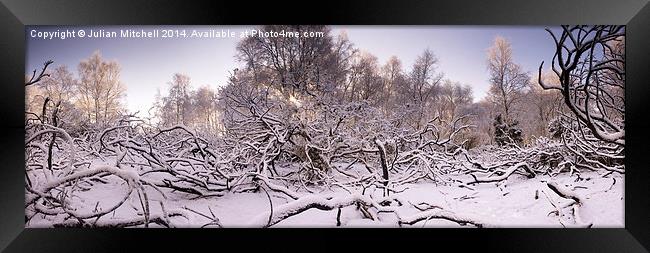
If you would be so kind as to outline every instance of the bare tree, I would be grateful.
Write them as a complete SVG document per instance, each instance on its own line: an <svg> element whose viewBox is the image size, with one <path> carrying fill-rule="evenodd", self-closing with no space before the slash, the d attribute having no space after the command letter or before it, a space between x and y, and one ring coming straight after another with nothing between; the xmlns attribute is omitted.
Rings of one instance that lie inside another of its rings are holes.
<svg viewBox="0 0 650 253"><path fill-rule="evenodd" d="M521 97L521 91L527 86L530 79L527 74L523 71L519 65L514 62L512 50L510 43L504 37L496 37L493 45L488 51L487 63L490 74L490 87L488 95L488 99L500 108L506 123L513 120L513 105Z"/></svg>
<svg viewBox="0 0 650 253"><path fill-rule="evenodd" d="M43 67L38 75L36 74L38 70L34 70L32 74L31 78L28 79L26 78L25 86L29 86L39 82L43 77L47 77L50 75L46 73L47 67L53 63L53 61L51 60L49 60L45 62Z"/></svg>
<svg viewBox="0 0 650 253"><path fill-rule="evenodd" d="M402 63L396 56L392 56L386 63L382 68L381 73L384 83L385 90L384 95L384 103L383 107L386 113L396 108L396 104L398 104L398 98L400 90L407 90L404 88L408 86L407 79L403 71Z"/></svg>
<svg viewBox="0 0 650 253"><path fill-rule="evenodd" d="M349 81L350 85L347 91L349 95L348 97L348 101L370 100L377 102L383 93L383 84L379 75L378 70L379 70L377 58L373 55L363 51L361 54L357 54L352 61L351 69L349 75Z"/></svg>
<svg viewBox="0 0 650 253"><path fill-rule="evenodd" d="M348 77L352 69L352 60L358 53L358 49L355 48L353 43L348 38L347 34L343 30L336 38L334 42L328 58L325 62L330 70L328 81L325 85L324 90L327 91L337 97L337 99L345 99L345 88Z"/></svg>
<svg viewBox="0 0 650 253"><path fill-rule="evenodd" d="M168 102L171 103L174 110L174 124L183 124L187 125L190 117L191 106L190 93L190 77L183 74L177 73L173 75L173 80L169 84L170 86L168 98Z"/></svg>
<svg viewBox="0 0 650 253"><path fill-rule="evenodd" d="M332 69L330 64L324 64L331 59L333 41L328 27L324 26L262 26L260 32L271 32L300 33L300 36L251 36L241 41L238 46L238 58L247 64L247 68L252 69L256 82L261 82L279 89L285 94L292 94L297 92L312 95L323 90L329 80L326 77ZM301 36L305 32L321 35L312 37Z"/></svg>
<svg viewBox="0 0 650 253"><path fill-rule="evenodd" d="M454 82L449 80L445 80L441 88L440 97L440 102L438 106L439 110L439 115L446 120L450 120L455 119L461 108L470 104L473 99L471 86L467 85L463 85L457 82Z"/></svg>
<svg viewBox="0 0 650 253"><path fill-rule="evenodd" d="M407 90L403 92L406 96L405 101L410 101L406 104L416 112L411 120L415 123L415 128L419 128L423 124L425 119L433 117L430 112L434 111L427 108L433 107L438 99L440 86L442 82L443 74L436 71L438 59L431 50L426 49L416 60L409 75L409 85Z"/></svg>
<svg viewBox="0 0 650 253"><path fill-rule="evenodd" d="M217 105L218 98L216 93L208 86L202 86L195 92L193 97L194 113L194 121L196 124L198 129L200 129L208 133L216 133L216 131L220 129L220 120Z"/></svg>
<svg viewBox="0 0 650 253"><path fill-rule="evenodd" d="M79 117L80 111L74 106L74 102L77 96L76 89L77 91L78 82L64 64L56 67L44 78L38 84L26 86L27 100L27 104L28 119L32 116L37 116L44 123L50 123L57 122L56 126L60 126L68 129L81 127L83 124L83 117ZM57 119L52 118L56 113Z"/></svg>
<svg viewBox="0 0 650 253"><path fill-rule="evenodd" d="M193 91L190 86L190 77L184 74L177 73L172 76L172 81L168 82L168 94L165 96L158 95L156 103L157 114L161 125L166 127L182 124L180 125L190 126L193 122L194 118L193 103ZM202 101L204 106L209 101ZM210 96L207 93L201 95Z"/></svg>
<svg viewBox="0 0 650 253"><path fill-rule="evenodd" d="M569 112L565 106L563 106L563 98L560 92L555 90L546 90L541 87L536 81L531 81L529 86L523 94L524 99L518 105L524 112L520 117L524 131L527 135L525 140L530 141L534 138L545 136L549 136L548 127L552 120L561 115L561 113L567 113ZM555 75L547 72L541 76L548 83L559 83L559 81Z"/></svg>
<svg viewBox="0 0 650 253"><path fill-rule="evenodd" d="M411 96L418 101L423 104L436 96L437 89L442 80L442 73L436 73L437 64L439 60L430 49L426 49L416 60L413 66L410 74L411 82Z"/></svg>
<svg viewBox="0 0 650 253"><path fill-rule="evenodd" d="M564 102L577 118L581 122L600 140L619 145L625 145L624 115L625 63L624 45L625 31L624 26L562 26L562 33L556 35L550 29L546 29L552 37L556 47L552 63L552 70L559 79L559 83L546 83L541 76L541 71L544 62L540 65L538 81L544 89L553 89L561 91L564 98Z"/></svg>
<svg viewBox="0 0 650 253"><path fill-rule="evenodd" d="M100 51L95 51L89 58L79 63L78 70L80 79L79 80L77 105L91 123L100 124L105 124L117 116L123 110L121 100L125 94L125 88L120 79L120 65L115 61L105 61L101 56Z"/></svg>

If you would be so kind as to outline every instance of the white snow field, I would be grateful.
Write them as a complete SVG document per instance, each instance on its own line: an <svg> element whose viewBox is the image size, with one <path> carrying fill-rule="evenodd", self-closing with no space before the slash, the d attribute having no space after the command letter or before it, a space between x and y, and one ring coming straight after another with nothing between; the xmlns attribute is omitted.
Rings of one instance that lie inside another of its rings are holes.
<svg viewBox="0 0 650 253"><path fill-rule="evenodd" d="M268 198L264 189L257 192L227 192L222 196L201 197L164 188L159 192L146 187L151 217L164 215L160 202L164 204L165 212L173 210L186 216L168 217L171 227L266 227L270 215L277 217L294 212L303 207L305 203L318 203L325 206L338 201L359 198L378 203L384 200L391 200L383 213L372 207L366 210L372 214L366 218L361 210L354 205L343 206L340 211L335 207L330 210L322 210L316 207L299 212L275 223L271 227L488 227L624 227L624 176L616 173L604 177L594 172L583 172L580 176L565 174L553 177L542 175L532 178L514 174L504 181L461 186L461 184L443 185L426 182L404 184L387 197L383 197L383 190L373 186L364 190L360 187L346 187L352 194L339 187L310 187L314 194L304 190L291 193L298 195L297 201L283 193L270 190ZM106 178L106 183L99 183L85 191L78 191L71 200L76 213L99 213L123 201L129 189L125 181L112 176ZM133 191L122 206L94 221L98 225L122 222L142 216L142 206L137 193ZM65 214L54 216L35 215L25 226L29 227L50 227L63 221ZM547 183L553 183L579 197L581 201L578 209L574 200L559 195L550 188ZM455 179L462 181L472 181L469 175L450 175ZM453 221L434 215L441 213L457 221ZM162 227L153 222L149 227ZM132 172L122 174L135 177ZM471 221L464 224L457 220ZM140 224L132 227L144 227Z"/></svg>

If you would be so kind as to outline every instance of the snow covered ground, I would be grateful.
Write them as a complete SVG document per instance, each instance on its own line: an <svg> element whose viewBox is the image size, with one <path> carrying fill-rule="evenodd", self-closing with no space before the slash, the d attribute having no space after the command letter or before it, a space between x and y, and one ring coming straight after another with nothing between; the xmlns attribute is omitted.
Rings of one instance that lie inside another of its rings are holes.
<svg viewBox="0 0 650 253"><path fill-rule="evenodd" d="M578 195L585 202L580 204L579 213L583 223L591 223L595 227L624 227L624 176L616 173L605 178L595 173L582 172L579 181L577 176L565 174L552 177L541 175L531 179L518 175L513 175L506 180L498 183L485 183L462 187L458 185L438 185L427 182L406 184L402 187L403 191L392 193L390 197L400 201L401 207L393 202L390 206L396 208L395 213L379 212L375 221L366 217L353 205L341 208L340 219L340 227L398 227L396 213L400 215L404 217L421 213L425 209L430 210L441 209L490 226L503 227L568 227L575 226L571 208L562 208L571 204L571 200L559 196L547 186L547 182L554 182ZM151 214L162 214L161 201L166 210L183 210L189 218L177 217L170 218L176 227L200 227L211 222L213 215L223 227L251 227L251 221L257 217L268 214L272 204L276 211L283 205L296 201L279 192L269 191L272 203L270 203L265 191L253 192L227 192L224 196L198 198L186 193L173 192L167 188L162 190L166 197L150 188L146 188ZM125 182L111 176L108 184L97 184L89 190L79 193L78 201L74 201L78 212L97 212L116 204L124 198L128 188ZM278 222L271 227L337 227L337 209L325 211L312 208ZM99 223L113 219L128 219L142 213L141 203L136 193L132 193L126 203L113 212L101 217ZM417 222L412 225L402 224L402 227L460 227L457 222L434 218ZM330 189L320 189L319 197L343 197L351 195L338 186ZM52 221L42 219L42 215L37 215L25 226L30 227L52 227ZM379 202L382 198L382 190L373 188L366 189L365 195ZM468 175L456 175L458 180L467 181ZM302 194L312 196L309 192L298 192ZM352 189L361 193L363 189Z"/></svg>

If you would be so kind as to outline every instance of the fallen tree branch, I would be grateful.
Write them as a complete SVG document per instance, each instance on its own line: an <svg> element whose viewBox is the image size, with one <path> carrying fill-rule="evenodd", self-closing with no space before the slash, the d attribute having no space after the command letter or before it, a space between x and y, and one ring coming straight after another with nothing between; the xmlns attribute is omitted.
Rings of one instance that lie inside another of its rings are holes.
<svg viewBox="0 0 650 253"><path fill-rule="evenodd" d="M480 228L492 226L483 222L479 222L472 218L456 214L452 212L440 209L429 210L410 216L404 218L398 214L395 208L384 206L366 196L357 194L353 194L345 197L327 198L316 195L307 195L297 200L277 207L271 212L265 212L260 214L253 218L249 224L250 227L269 227L278 223L285 219L313 208L326 211L337 209L337 226L340 226L340 208L357 204L362 212L368 212L368 207L373 207L379 212L390 212L395 213L398 218L398 225L406 224L411 225L423 220L433 219L432 218L449 220L457 223L461 225L470 224ZM377 220L376 215L363 213L365 217L369 217L374 220ZM269 223L269 216L271 218Z"/></svg>
<svg viewBox="0 0 650 253"><path fill-rule="evenodd" d="M547 185L551 190L561 197L574 200L577 204L581 205L583 202L579 196L567 189L558 185L554 182L548 182Z"/></svg>
<svg viewBox="0 0 650 253"><path fill-rule="evenodd" d="M489 177L484 177L480 178L478 177L474 177L475 182L471 182L467 184L471 184L492 182L496 182L501 181L506 179L515 172L518 168L523 168L526 173L527 171L529 179L530 178L535 177L535 173L531 170L526 162L520 162L508 168L502 175Z"/></svg>
<svg viewBox="0 0 650 253"><path fill-rule="evenodd" d="M482 222L479 222L471 218L453 213L452 212L436 208L418 213L411 216L405 217L400 217L398 223L401 227L402 224L412 225L420 221L425 220L429 220L433 218L444 219L450 221L455 222L461 225L471 224L479 228L489 227L492 226Z"/></svg>
<svg viewBox="0 0 650 253"><path fill-rule="evenodd" d="M575 226L589 228L593 226L593 222L588 222L583 220L580 214L580 208L584 203L581 197L569 190L553 182L548 182L547 184L548 188L554 192L561 197L572 200L574 202L565 207L572 206L571 211L574 217Z"/></svg>
<svg viewBox="0 0 650 253"><path fill-rule="evenodd" d="M269 227L276 224L285 219L313 208L325 211L357 204L371 206L375 203L369 197L357 194L354 194L346 197L332 198L326 198L316 195L308 195L300 198L292 202L276 207L272 214L269 212L265 212L253 218L249 224L250 227ZM271 218L269 222L269 217Z"/></svg>

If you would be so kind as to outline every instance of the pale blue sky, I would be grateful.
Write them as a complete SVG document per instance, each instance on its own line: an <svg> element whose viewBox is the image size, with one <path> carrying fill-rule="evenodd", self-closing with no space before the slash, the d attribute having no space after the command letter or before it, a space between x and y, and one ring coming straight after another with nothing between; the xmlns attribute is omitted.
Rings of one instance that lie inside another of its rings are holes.
<svg viewBox="0 0 650 253"><path fill-rule="evenodd" d="M183 73L190 76L194 87L205 85L215 88L226 83L230 71L241 66L234 58L236 44L240 40L239 33L256 27L234 26L111 26L93 27L40 26L26 28L27 51L26 56L26 74L40 67L45 60L51 59L55 61L55 65L64 64L75 72L80 61L90 56L95 50L99 50L105 59L117 60L122 67L121 79L127 88L126 105L131 112L138 111L145 113L152 104L157 89L165 90L174 73ZM483 99L487 91L489 75L486 68L486 53L496 36L503 36L511 42L515 59L525 70L535 74L541 60L550 61L553 53L553 41L543 27L537 26L333 26L332 34L336 35L344 30L355 46L376 56L382 65L392 54L400 58L407 72L416 58L426 48L430 49L439 57L439 70L444 72L446 78L473 86L475 101ZM235 38L188 38L182 39L159 38L155 39L131 38L106 38L102 39L74 38L45 40L31 37L29 32L33 29L38 31L93 30L147 29L199 29L228 30L236 33Z"/></svg>

